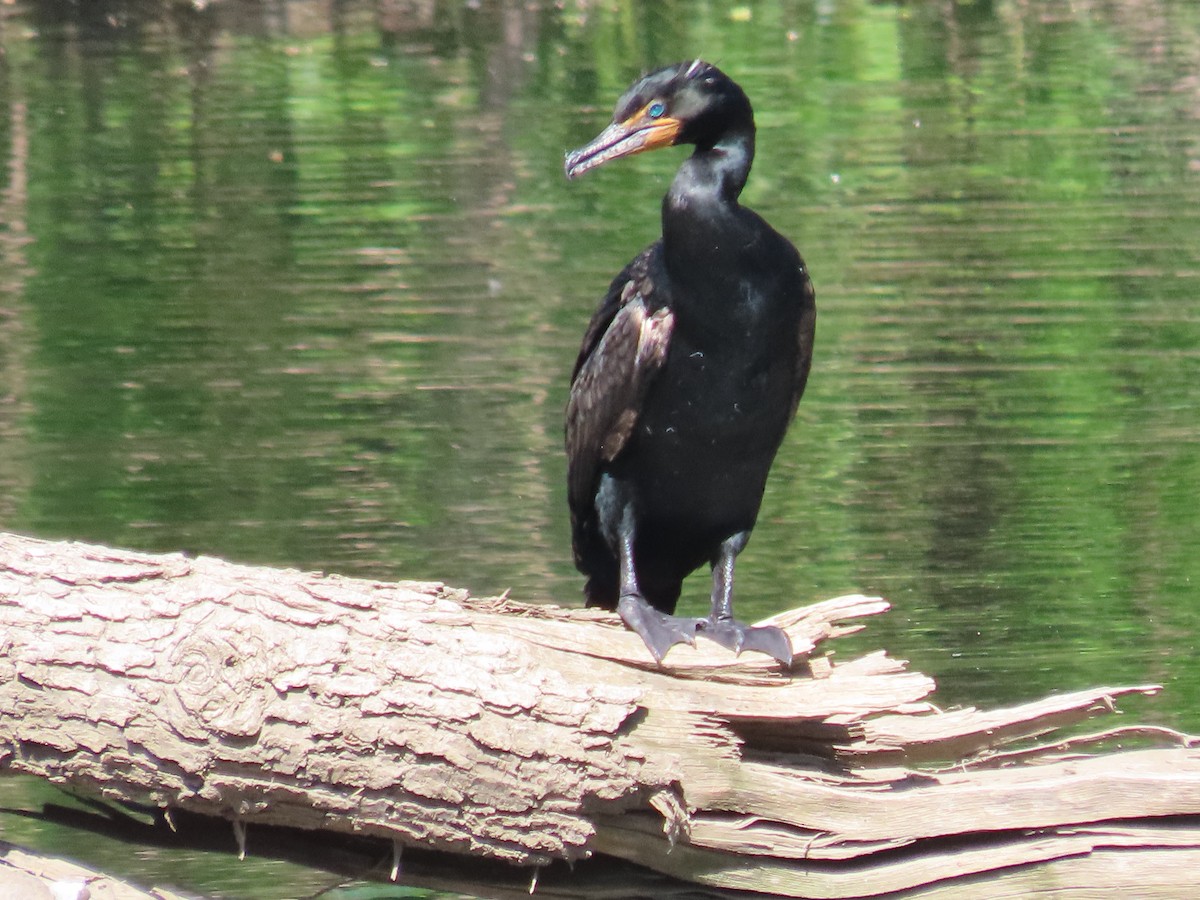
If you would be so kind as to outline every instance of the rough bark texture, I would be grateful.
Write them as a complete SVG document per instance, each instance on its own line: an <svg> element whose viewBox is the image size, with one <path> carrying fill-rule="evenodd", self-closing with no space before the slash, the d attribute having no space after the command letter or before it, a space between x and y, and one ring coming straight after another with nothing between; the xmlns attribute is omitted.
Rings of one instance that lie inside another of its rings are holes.
<svg viewBox="0 0 1200 900"><path fill-rule="evenodd" d="M439 584L385 583L0 535L0 770L35 774L101 797L236 822L373 836L422 852L532 866L604 855L659 873L628 877L625 896L669 896L668 886L694 885L692 896L720 896L730 889L797 897L868 896L915 888L967 891L958 896L1016 896L1031 883L1109 890L1131 872L1151 886L1163 881L1163 856L1188 867L1200 860L1200 757L1191 738L1163 729L1127 728L1038 744L1058 729L1111 710L1113 697L1157 688L1101 688L1005 710L938 712L927 700L934 683L880 652L841 664L811 654L818 643L861 626L841 624L888 608L882 600L851 595L775 617L798 651L791 672L757 653L737 658L709 642L673 649L662 669L610 613L527 606L503 598L477 599ZM576 881L565 875L546 896L599 896L581 863ZM1096 755L1092 750L1120 739L1141 749Z"/></svg>

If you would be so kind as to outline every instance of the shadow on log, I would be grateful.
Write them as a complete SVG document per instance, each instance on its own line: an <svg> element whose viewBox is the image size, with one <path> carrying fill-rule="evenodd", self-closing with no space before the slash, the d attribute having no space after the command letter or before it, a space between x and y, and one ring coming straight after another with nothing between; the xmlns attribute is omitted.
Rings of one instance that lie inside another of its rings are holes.
<svg viewBox="0 0 1200 900"><path fill-rule="evenodd" d="M1200 759L1193 738L1165 729L1126 727L1062 738L1059 730L1108 712L1122 693L1155 693L1156 686L1097 688L1003 710L940 712L927 701L934 683L881 652L837 664L814 651L888 606L878 598L842 597L774 617L798 653L790 670L757 653L736 658L711 642L673 648L662 668L612 614L475 598L440 584L379 582L0 535L0 771L38 775L71 790L152 811L149 820L45 810L84 828L126 828L132 841L210 841L216 819L251 852L290 858L359 878L383 878L501 897L536 894L551 897L725 897L735 891L777 897L1022 896L1034 887L1103 896L1179 896L1200 869ZM1119 742L1138 749L1098 752Z"/></svg>

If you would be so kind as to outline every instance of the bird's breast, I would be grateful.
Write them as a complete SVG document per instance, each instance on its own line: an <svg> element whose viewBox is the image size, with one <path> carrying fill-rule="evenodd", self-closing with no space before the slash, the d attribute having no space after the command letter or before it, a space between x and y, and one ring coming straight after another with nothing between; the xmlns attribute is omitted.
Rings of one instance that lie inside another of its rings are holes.
<svg viewBox="0 0 1200 900"><path fill-rule="evenodd" d="M789 354L769 354L765 348L753 353L747 347L704 349L692 346L682 339L673 344L666 364L649 392L639 424L643 439L661 444L667 453L716 453L774 451L790 416L794 363Z"/></svg>

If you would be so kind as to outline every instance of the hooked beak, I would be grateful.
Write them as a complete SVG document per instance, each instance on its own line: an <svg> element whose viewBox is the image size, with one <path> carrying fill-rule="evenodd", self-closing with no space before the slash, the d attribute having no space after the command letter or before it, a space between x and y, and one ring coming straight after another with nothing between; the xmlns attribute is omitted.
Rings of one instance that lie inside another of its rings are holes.
<svg viewBox="0 0 1200 900"><path fill-rule="evenodd" d="M669 117L654 118L648 115L648 107L625 120L611 124L586 146L567 153L564 166L567 179L573 179L594 168L616 159L674 144L682 125L680 120Z"/></svg>

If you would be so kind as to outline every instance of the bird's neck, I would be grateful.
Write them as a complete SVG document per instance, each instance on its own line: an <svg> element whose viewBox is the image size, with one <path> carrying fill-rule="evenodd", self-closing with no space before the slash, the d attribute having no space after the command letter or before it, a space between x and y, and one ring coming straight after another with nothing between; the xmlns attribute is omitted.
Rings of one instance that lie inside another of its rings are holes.
<svg viewBox="0 0 1200 900"><path fill-rule="evenodd" d="M663 241L667 264L675 278L706 278L708 273L729 270L728 254L737 254L746 224L746 215L738 200L749 173L754 154L754 131L751 127L725 133L711 147L700 147L681 165L663 201Z"/></svg>
<svg viewBox="0 0 1200 900"><path fill-rule="evenodd" d="M696 202L707 204L718 203L736 209L740 194L745 185L754 156L754 130L752 125L726 132L711 146L698 146L693 154L681 166L666 197L667 202L685 208Z"/></svg>

